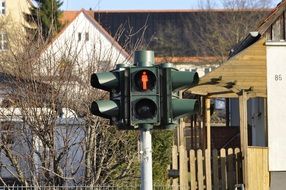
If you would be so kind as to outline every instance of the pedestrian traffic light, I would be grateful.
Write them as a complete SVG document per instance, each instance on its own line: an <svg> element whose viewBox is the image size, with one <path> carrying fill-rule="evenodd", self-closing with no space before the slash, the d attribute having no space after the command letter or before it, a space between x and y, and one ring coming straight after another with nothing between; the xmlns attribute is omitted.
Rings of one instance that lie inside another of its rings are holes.
<svg viewBox="0 0 286 190"><path fill-rule="evenodd" d="M109 119L112 124L116 124L119 130L130 130L139 129L148 130L154 127L163 129L177 127L177 120L182 117L188 114L196 114L199 108L199 102L195 99L180 99L178 95L178 90L196 85L199 80L197 72L179 71L170 63L158 65L154 64L154 51L136 51L134 59L134 66L128 66L123 64L117 65L117 69L107 72L97 73L91 74L91 85L95 88L110 92L110 96L109 100L99 100L92 102L90 110L92 114L108 119Z"/></svg>
<svg viewBox="0 0 286 190"><path fill-rule="evenodd" d="M137 67L131 67L130 70L130 119L131 125L135 127L140 126L140 124L145 124L160 125L160 81L159 68L156 66L154 66L154 51L139 51L135 53L135 63L140 62Z"/></svg>
<svg viewBox="0 0 286 190"><path fill-rule="evenodd" d="M161 86L161 95L162 93L161 102L161 128L174 128L177 124L177 120L182 117L186 115L191 115L197 113L199 110L199 104L198 100L194 99L180 99L179 97L178 90L186 88L198 84L199 80L198 74L195 72L183 71L179 71L175 69L173 65L169 63L161 64L162 77Z"/></svg>
<svg viewBox="0 0 286 190"><path fill-rule="evenodd" d="M128 117L125 116L129 114L129 107L126 107L126 100L125 96L127 92L128 88L126 88L126 77L126 69L127 65L123 64L119 64L116 69L108 72L94 73L91 76L91 86L98 89L104 90L109 92L110 94L109 100L101 100L93 101L91 105L90 110L93 115L96 115L104 118L109 119L111 124L114 124L120 127L129 125Z"/></svg>

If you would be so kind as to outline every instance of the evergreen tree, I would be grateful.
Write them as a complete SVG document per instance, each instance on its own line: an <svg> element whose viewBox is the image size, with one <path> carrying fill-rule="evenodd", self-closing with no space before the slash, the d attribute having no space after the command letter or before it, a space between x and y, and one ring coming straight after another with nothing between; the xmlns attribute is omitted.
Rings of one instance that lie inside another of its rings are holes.
<svg viewBox="0 0 286 190"><path fill-rule="evenodd" d="M61 29L61 24L59 21L60 16L62 12L61 12L60 8L63 3L61 0L34 0L34 1L36 5L32 7L31 12L31 16L30 21L36 22L37 26L38 26L38 30L37 34L41 35L44 39L48 39Z"/></svg>

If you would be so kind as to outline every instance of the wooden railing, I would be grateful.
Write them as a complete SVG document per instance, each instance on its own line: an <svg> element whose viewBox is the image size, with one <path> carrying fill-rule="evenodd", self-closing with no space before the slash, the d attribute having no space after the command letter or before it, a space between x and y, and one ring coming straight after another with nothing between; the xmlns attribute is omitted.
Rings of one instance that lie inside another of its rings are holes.
<svg viewBox="0 0 286 190"><path fill-rule="evenodd" d="M241 152L239 148L231 148L227 149L222 149L218 150L214 149L212 150L211 163L212 169L211 173L212 175L211 177L212 189L219 189L223 190L230 189L234 189L235 185L242 183L242 159ZM179 158L177 159L180 164L174 165L177 162L173 162L173 169L179 169L179 180L175 179L173 180L173 184L174 189L178 189L205 190L208 178L206 177L205 160L206 150L200 150L202 149L186 151L183 147L179 147L179 156L184 157L183 159ZM183 162L179 160L185 160Z"/></svg>

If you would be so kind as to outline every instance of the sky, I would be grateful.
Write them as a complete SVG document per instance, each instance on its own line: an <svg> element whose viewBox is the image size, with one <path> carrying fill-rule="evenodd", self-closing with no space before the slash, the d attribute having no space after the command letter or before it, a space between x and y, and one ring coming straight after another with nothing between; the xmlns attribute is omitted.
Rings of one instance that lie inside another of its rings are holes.
<svg viewBox="0 0 286 190"><path fill-rule="evenodd" d="M63 0L64 3L62 7L65 10L78 10L82 8L87 9L91 8L94 10L117 10L144 9L187 9L196 8L198 4L199 0Z"/></svg>
<svg viewBox="0 0 286 190"><path fill-rule="evenodd" d="M91 8L94 10L133 10L156 9L154 10L163 9L197 9L199 8L201 3L208 0L63 0L63 4L62 9L65 10L74 10L87 9ZM275 5L282 0L273 0ZM214 2L216 1L212 0L210 1ZM217 2L217 6L219 6L218 4Z"/></svg>

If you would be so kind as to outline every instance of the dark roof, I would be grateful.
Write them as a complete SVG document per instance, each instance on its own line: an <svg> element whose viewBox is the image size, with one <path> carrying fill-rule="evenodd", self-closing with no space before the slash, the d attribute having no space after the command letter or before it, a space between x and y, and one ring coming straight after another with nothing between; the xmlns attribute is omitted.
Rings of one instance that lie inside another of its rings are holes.
<svg viewBox="0 0 286 190"><path fill-rule="evenodd" d="M50 104L52 100L51 98L53 95L53 88L48 84L39 81L34 79L30 79L13 75L5 72L0 72L0 82L1 96L5 97L16 102L20 100L34 100L29 102L32 103L30 102L41 104ZM33 105L31 106L35 106L37 105Z"/></svg>
<svg viewBox="0 0 286 190"><path fill-rule="evenodd" d="M256 23L267 14L270 10L213 10L209 11L203 10L168 10L166 11L94 11L94 17L112 36L118 40L122 47L130 52L136 49L151 49L155 51L157 56L215 56L224 54L230 50L232 45L236 44L240 40L250 31L256 27ZM217 38L216 36L220 37L231 42L224 50L221 50L218 44L223 40ZM239 38L228 31L232 29L227 27L236 25L239 27ZM138 43L138 39L142 40Z"/></svg>
<svg viewBox="0 0 286 190"><path fill-rule="evenodd" d="M246 37L233 47L233 48L230 52L229 57L232 57L245 49L256 42L257 41L263 36L265 36L265 35L267 31L277 20L280 15L283 14L286 9L286 1L284 0L277 4L277 5L274 9L270 11L266 17L267 18L262 19L257 27L254 32L250 32Z"/></svg>
<svg viewBox="0 0 286 190"><path fill-rule="evenodd" d="M245 49L246 48L253 44L258 40L259 40L261 36L262 35L258 33L260 32L250 32L249 35L247 35L245 39L244 39L233 47L230 51L229 56L229 58L234 56Z"/></svg>

